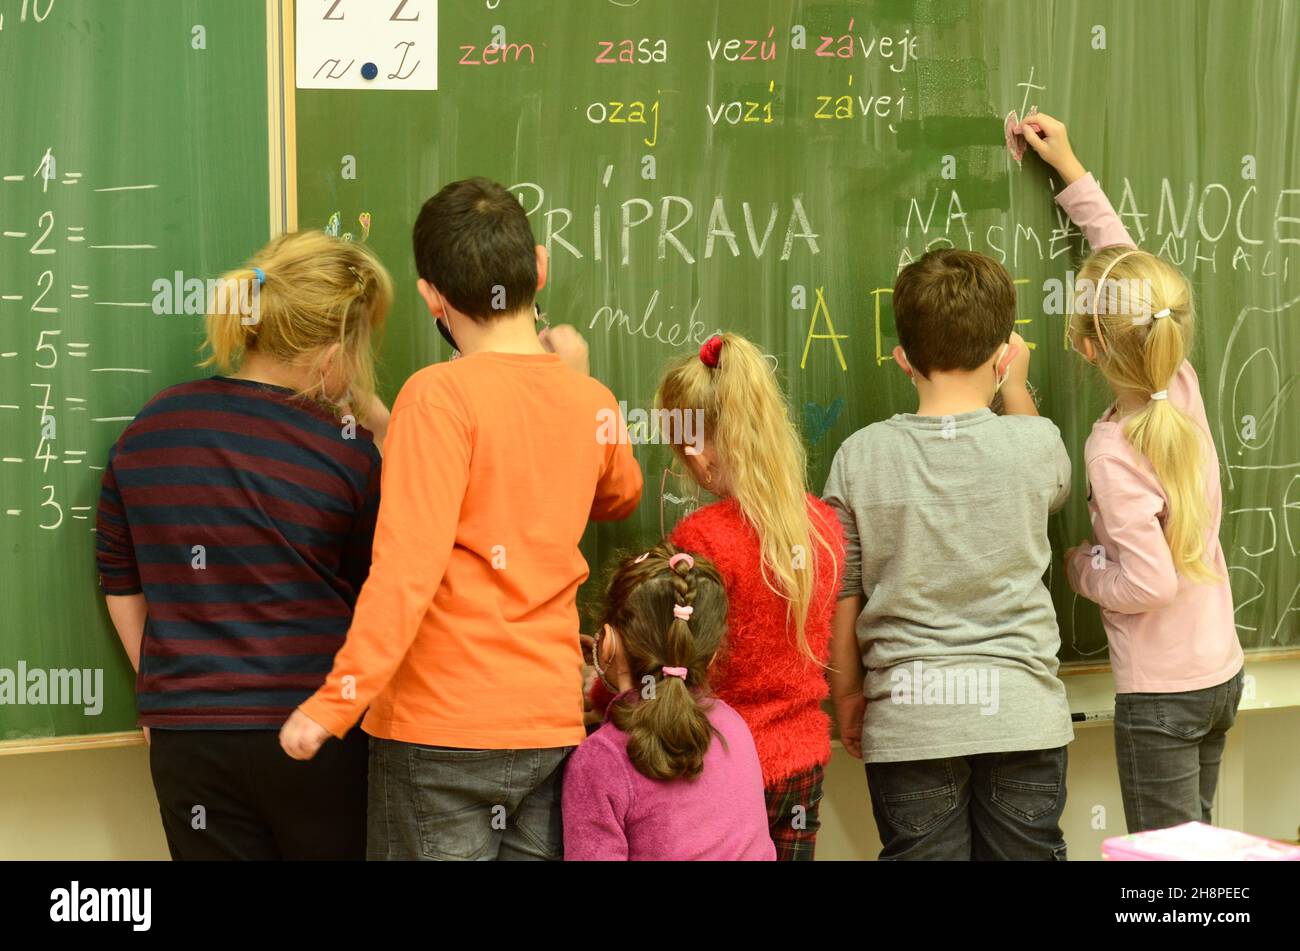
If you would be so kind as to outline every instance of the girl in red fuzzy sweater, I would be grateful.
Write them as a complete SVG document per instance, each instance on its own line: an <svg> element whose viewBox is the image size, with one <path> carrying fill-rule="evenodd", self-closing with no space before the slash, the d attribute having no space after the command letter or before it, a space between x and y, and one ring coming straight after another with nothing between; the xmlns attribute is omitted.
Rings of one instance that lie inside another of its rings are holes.
<svg viewBox="0 0 1300 951"><path fill-rule="evenodd" d="M695 480L720 500L686 516L669 536L679 549L707 556L722 574L730 606L726 640L709 673L714 693L741 714L754 737L762 769L771 834L780 860L813 859L824 768L830 756L830 722L821 705L828 693L825 671L829 653L830 624L844 563L844 539L834 512L807 490L805 450L771 366L757 347L739 335L728 334L708 340L699 351L670 366L655 395L658 409L703 412L703 445L673 447ZM592 705L603 709L610 697L597 680Z"/></svg>

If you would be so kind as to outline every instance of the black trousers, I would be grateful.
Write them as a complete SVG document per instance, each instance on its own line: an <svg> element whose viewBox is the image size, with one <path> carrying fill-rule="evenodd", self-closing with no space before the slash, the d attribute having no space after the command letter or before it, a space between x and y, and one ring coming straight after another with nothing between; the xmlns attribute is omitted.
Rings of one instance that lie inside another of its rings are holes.
<svg viewBox="0 0 1300 951"><path fill-rule="evenodd" d="M304 762L291 759L280 748L277 730L152 730L150 767L172 860L361 860L365 859L368 737L357 727L342 741L328 739L314 759Z"/></svg>

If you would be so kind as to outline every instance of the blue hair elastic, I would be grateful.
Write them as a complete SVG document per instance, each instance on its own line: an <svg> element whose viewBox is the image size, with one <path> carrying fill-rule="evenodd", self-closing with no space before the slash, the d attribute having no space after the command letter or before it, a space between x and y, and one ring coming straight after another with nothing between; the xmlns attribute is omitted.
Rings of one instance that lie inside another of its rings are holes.
<svg viewBox="0 0 1300 951"><path fill-rule="evenodd" d="M264 285L266 278L265 273L263 269L259 267L254 267L252 268L259 286Z"/></svg>

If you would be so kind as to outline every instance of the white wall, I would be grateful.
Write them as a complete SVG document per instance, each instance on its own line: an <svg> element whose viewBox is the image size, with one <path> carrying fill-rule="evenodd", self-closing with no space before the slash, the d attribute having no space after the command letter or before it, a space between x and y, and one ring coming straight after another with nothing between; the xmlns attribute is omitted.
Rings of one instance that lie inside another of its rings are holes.
<svg viewBox="0 0 1300 951"><path fill-rule="evenodd" d="M146 749L138 748L42 753L0 757L0 859L166 859L168 855L150 780ZM1295 839L1300 821L1300 756L1295 739L1300 733L1300 708L1243 712L1231 736L1233 748L1225 761L1224 796L1235 786L1243 791L1240 827L1257 834L1280 839ZM1072 860L1099 859L1102 838L1124 832L1111 728L1104 724L1079 729L1070 750L1067 806L1063 822ZM838 750L828 770L818 854L821 859L874 859L880 848L872 818L862 765ZM1093 809L1102 806L1107 828L1093 829ZM1239 772L1236 782L1228 773Z"/></svg>

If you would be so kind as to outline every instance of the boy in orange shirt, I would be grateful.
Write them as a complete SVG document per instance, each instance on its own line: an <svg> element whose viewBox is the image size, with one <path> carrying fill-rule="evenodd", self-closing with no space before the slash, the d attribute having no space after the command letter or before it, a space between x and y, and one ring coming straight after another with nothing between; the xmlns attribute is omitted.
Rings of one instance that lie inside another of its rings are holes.
<svg viewBox="0 0 1300 951"><path fill-rule="evenodd" d="M368 858L557 859L561 857L560 766L585 735L576 590L589 573L578 546L588 520L617 520L632 514L641 498L642 476L627 440L609 441L599 421L620 412L611 391L545 347L535 331L534 296L546 283L547 258L515 197L495 182L474 179L450 184L426 203L414 228L420 295L463 357L424 368L407 381L394 403L386 439L380 507L370 574L359 597L351 627L325 684L294 713L281 732L282 746L294 758L311 758L330 734L340 738L368 708L362 727L372 736L369 776ZM551 332L549 345L585 361L584 343L570 327Z"/></svg>

